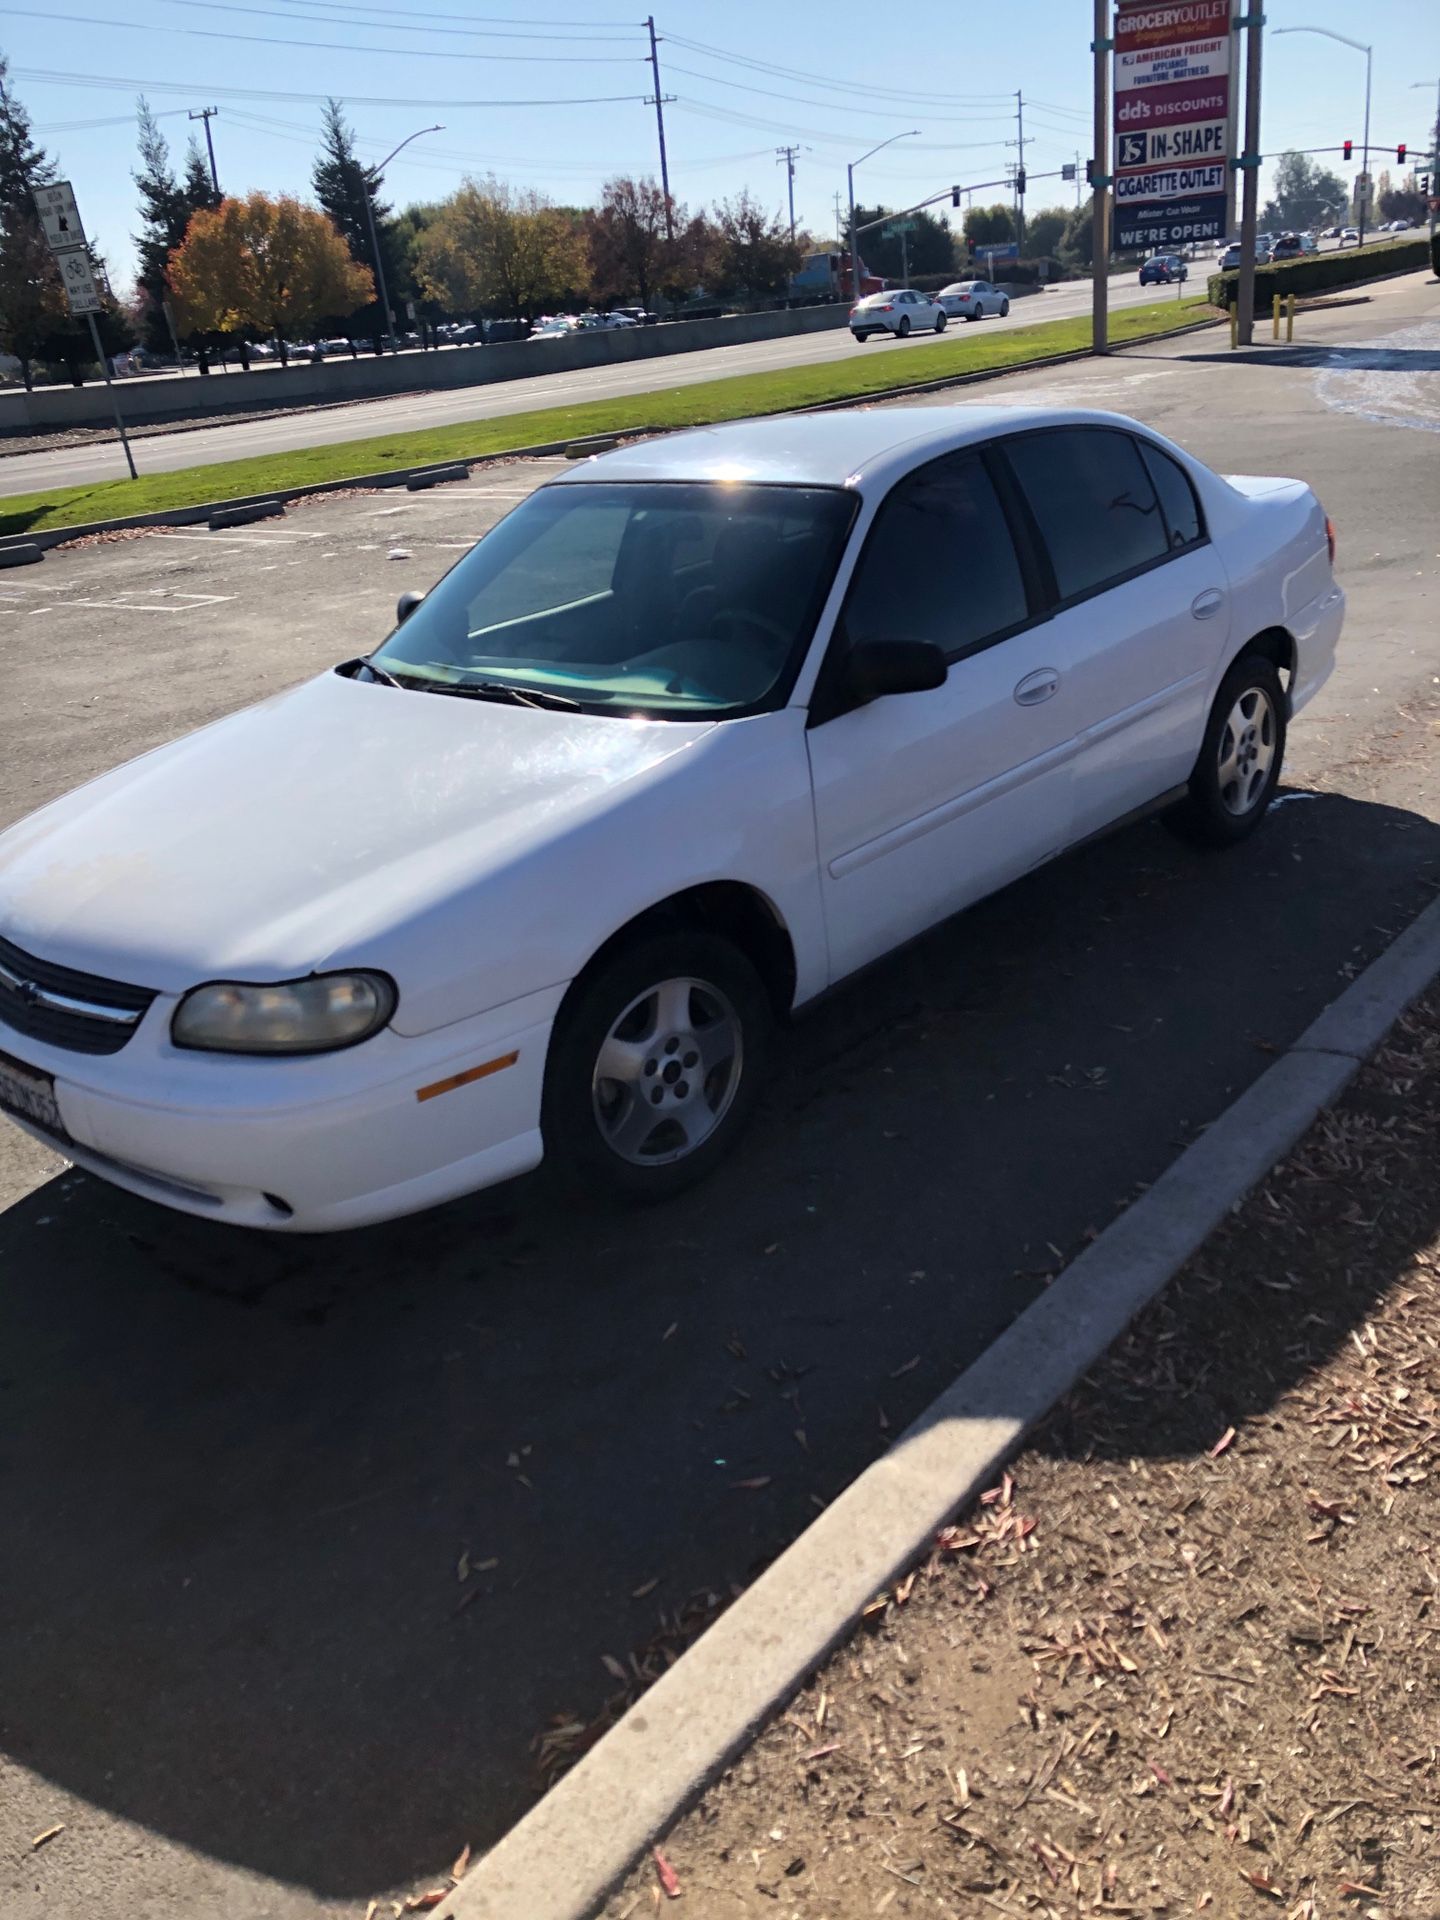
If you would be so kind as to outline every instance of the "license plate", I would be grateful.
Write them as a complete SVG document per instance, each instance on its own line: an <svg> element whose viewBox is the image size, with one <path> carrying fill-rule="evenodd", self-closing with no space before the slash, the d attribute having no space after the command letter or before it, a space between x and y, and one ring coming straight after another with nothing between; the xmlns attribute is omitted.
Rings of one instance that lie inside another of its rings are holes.
<svg viewBox="0 0 1440 1920"><path fill-rule="evenodd" d="M55 1093L53 1076L25 1065L0 1052L0 1112L7 1112L38 1127L62 1143L68 1143L69 1137L61 1117Z"/></svg>

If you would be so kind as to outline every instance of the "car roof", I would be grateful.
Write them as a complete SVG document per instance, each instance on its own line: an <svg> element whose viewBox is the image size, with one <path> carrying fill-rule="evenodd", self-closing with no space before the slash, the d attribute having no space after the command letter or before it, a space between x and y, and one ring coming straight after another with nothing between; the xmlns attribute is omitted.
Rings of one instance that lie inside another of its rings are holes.
<svg viewBox="0 0 1440 1920"><path fill-rule="evenodd" d="M1133 428L1135 423L1119 415L1091 410L965 403L948 406L919 406L893 410L847 409L815 415L785 415L693 429L580 460L548 485L561 485L583 481L744 481L842 487L905 470L941 453L1007 432L1042 426L1094 423Z"/></svg>

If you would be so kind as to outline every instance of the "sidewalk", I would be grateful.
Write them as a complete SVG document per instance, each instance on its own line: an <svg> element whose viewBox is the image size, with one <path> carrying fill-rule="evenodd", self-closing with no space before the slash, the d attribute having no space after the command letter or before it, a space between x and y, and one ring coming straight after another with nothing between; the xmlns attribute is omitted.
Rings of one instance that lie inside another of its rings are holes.
<svg viewBox="0 0 1440 1920"><path fill-rule="evenodd" d="M1397 1025L1350 1090L1048 1421L996 1488L939 1539L927 1564L873 1603L866 1624L604 1909L609 1920L669 1909L705 1920L869 1920L869 1916L1285 1915L1287 1920L1433 1920L1440 1910L1440 1285L1440 991Z"/></svg>

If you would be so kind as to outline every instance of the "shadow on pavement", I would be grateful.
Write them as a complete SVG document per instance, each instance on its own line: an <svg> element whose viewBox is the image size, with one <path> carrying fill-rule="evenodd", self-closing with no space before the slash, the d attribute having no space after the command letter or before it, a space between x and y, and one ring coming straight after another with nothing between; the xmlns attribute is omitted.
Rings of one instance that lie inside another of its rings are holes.
<svg viewBox="0 0 1440 1920"><path fill-rule="evenodd" d="M164 1212L69 1172L0 1216L0 1530L12 1576L0 1584L0 1736L15 1759L95 1803L219 1858L329 1896L364 1899L491 1843L536 1793L532 1739L554 1714L597 1715L613 1686L601 1657L623 1659L694 1593L748 1580L1036 1295L1051 1271L1268 1064L1440 885L1440 829L1397 809L1326 796L1284 803L1248 847L1224 859L1194 854L1151 824L1084 851L949 924L796 1027L755 1132L714 1180L651 1214L570 1215L536 1182L363 1234L318 1241L252 1237ZM1275 1337L1275 1378L1300 1361Z"/></svg>
<svg viewBox="0 0 1440 1920"><path fill-rule="evenodd" d="M1320 345L1276 344L1208 353L1190 353L1182 356L1186 361L1279 366L1354 372L1373 371L1415 374L1440 371L1440 349L1387 347L1368 345ZM1256 325L1262 324L1257 312Z"/></svg>

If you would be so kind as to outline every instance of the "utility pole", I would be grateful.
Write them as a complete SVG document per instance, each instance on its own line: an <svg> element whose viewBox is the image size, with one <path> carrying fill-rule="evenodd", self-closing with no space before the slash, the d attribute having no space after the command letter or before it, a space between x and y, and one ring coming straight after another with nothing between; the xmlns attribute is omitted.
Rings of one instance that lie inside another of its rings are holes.
<svg viewBox="0 0 1440 1920"><path fill-rule="evenodd" d="M1076 191L1076 206L1078 211L1081 205L1081 181L1082 177L1081 162L1081 157L1077 149L1074 155Z"/></svg>
<svg viewBox="0 0 1440 1920"><path fill-rule="evenodd" d="M842 240L842 229L841 218L842 196L837 188L833 198L836 240L838 249Z"/></svg>
<svg viewBox="0 0 1440 1920"><path fill-rule="evenodd" d="M218 108L208 107L198 111L191 110L188 115L189 121L202 120L204 124L212 185L217 201L220 197L220 193L213 140L210 123L212 118L218 114Z"/></svg>
<svg viewBox="0 0 1440 1920"><path fill-rule="evenodd" d="M673 241L674 235L663 112L664 97L661 88L655 24L653 14L646 21L649 36L650 56L654 86L654 104L656 109L662 189L664 196L667 239Z"/></svg>
<svg viewBox="0 0 1440 1920"><path fill-rule="evenodd" d="M1092 352L1098 355L1108 354L1108 269L1110 245L1109 204L1109 62L1114 43L1109 34L1109 0L1094 0L1092 51L1094 65L1092 199Z"/></svg>
<svg viewBox="0 0 1440 1920"><path fill-rule="evenodd" d="M1256 238L1260 157L1261 53L1264 15L1258 11L1260 0L1246 0L1250 11L1236 20L1236 26L1246 27L1244 151L1236 162L1242 171L1241 255L1237 292L1237 344L1249 347L1253 342Z"/></svg>
<svg viewBox="0 0 1440 1920"><path fill-rule="evenodd" d="M1024 205L1025 159L1024 150L1027 143L1023 131L1023 93L1017 88L1017 138L1018 162L1016 186L1016 223L1017 259L1023 251L1024 225Z"/></svg>
<svg viewBox="0 0 1440 1920"><path fill-rule="evenodd" d="M806 150L797 145L787 145L776 150L777 160L783 160L787 169L787 177L790 237L793 244L795 238L796 226L794 198L795 158L799 151ZM838 218L838 194L837 196L837 220Z"/></svg>

